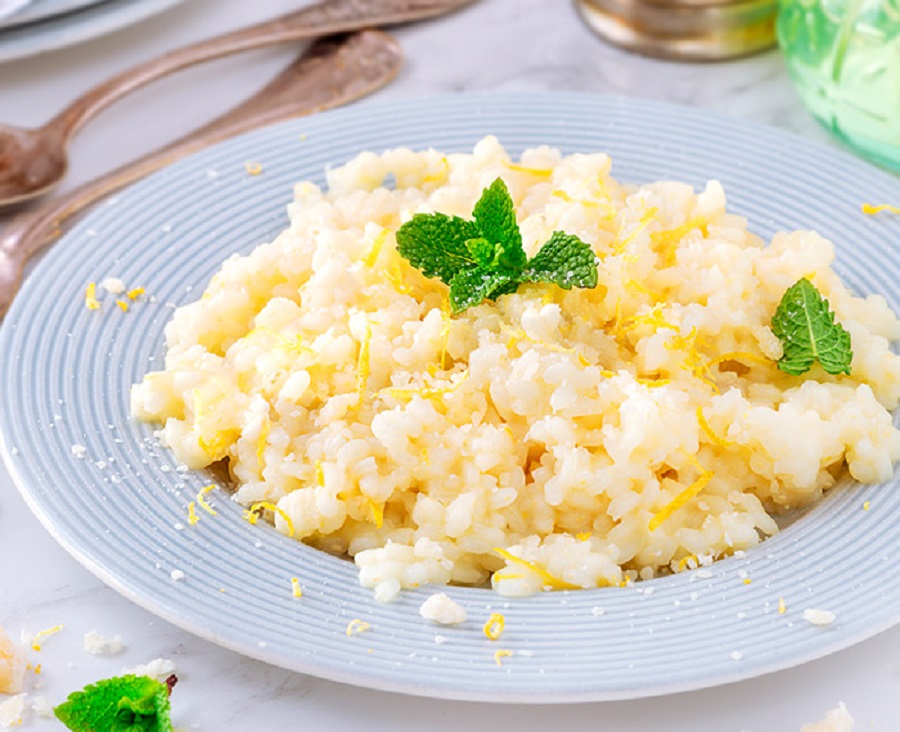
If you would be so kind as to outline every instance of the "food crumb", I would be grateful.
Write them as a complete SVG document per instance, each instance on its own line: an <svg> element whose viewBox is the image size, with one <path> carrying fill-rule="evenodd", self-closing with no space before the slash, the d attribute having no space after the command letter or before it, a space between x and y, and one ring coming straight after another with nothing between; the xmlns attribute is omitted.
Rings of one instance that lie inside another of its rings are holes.
<svg viewBox="0 0 900 732"><path fill-rule="evenodd" d="M175 581L182 581L185 577L185 573L181 570L177 569L173 569L170 573L171 579Z"/></svg>
<svg viewBox="0 0 900 732"><path fill-rule="evenodd" d="M741 660L743 657L743 653L739 651L733 651L729 656L733 659L731 660L737 661Z"/></svg>
<svg viewBox="0 0 900 732"><path fill-rule="evenodd" d="M23 693L19 693L0 703L0 729L8 729L14 726L18 726L22 724L23 720L22 718L26 707L25 702L26 695Z"/></svg>
<svg viewBox="0 0 900 732"><path fill-rule="evenodd" d="M256 176L260 175L263 171L262 165L258 162L246 162L245 167L246 173L252 176Z"/></svg>
<svg viewBox="0 0 900 732"><path fill-rule="evenodd" d="M162 682L171 675L176 672L176 667L173 661L163 658L156 658L145 664L132 668L126 668L122 670L122 675L148 676Z"/></svg>
<svg viewBox="0 0 900 732"><path fill-rule="evenodd" d="M808 608L803 611L803 618L810 623L817 626L827 626L833 623L836 618L835 614L826 610Z"/></svg>
<svg viewBox="0 0 900 732"><path fill-rule="evenodd" d="M829 710L821 721L805 725L801 728L800 732L851 732L854 727L854 719L849 713L844 703L840 702L837 708Z"/></svg>
<svg viewBox="0 0 900 732"><path fill-rule="evenodd" d="M95 630L91 630L84 635L84 649L86 652L96 656L109 655L114 655L122 651L123 645L121 636L117 635L111 638L104 637Z"/></svg>
<svg viewBox="0 0 900 732"><path fill-rule="evenodd" d="M106 277L101 283L101 288L112 295L118 295L125 292L125 285L121 279L113 277Z"/></svg>
<svg viewBox="0 0 900 732"><path fill-rule="evenodd" d="M19 650L8 637L0 626L0 693L7 694L14 694L21 691L24 678L24 664Z"/></svg>
<svg viewBox="0 0 900 732"><path fill-rule="evenodd" d="M53 707L47 697L43 696L37 696L32 701L31 708L38 717L45 718L54 718Z"/></svg>
<svg viewBox="0 0 900 732"><path fill-rule="evenodd" d="M87 285L85 292L85 306L90 310L98 310L100 307L100 303L96 297L96 284L92 282Z"/></svg>
<svg viewBox="0 0 900 732"><path fill-rule="evenodd" d="M595 617L602 617L605 613L604 608L598 606L594 606L591 611L592 615Z"/></svg>
<svg viewBox="0 0 900 732"><path fill-rule="evenodd" d="M79 459L84 459L86 455L87 450L85 446L79 443L75 443L71 445L71 452L73 456Z"/></svg>
<svg viewBox="0 0 900 732"><path fill-rule="evenodd" d="M295 598L302 598L303 592L298 578L294 576L291 580L292 593Z"/></svg>
<svg viewBox="0 0 900 732"><path fill-rule="evenodd" d="M444 625L455 625L467 621L467 613L460 605L444 593L435 593L427 598L420 607L419 612L422 617L433 622Z"/></svg>

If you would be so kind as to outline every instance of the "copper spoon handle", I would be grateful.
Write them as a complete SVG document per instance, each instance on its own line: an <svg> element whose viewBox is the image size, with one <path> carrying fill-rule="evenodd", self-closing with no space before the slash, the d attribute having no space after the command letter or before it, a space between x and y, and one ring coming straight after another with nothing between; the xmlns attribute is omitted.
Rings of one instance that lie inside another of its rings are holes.
<svg viewBox="0 0 900 732"><path fill-rule="evenodd" d="M99 199L179 159L233 136L280 120L329 108L349 102L378 89L396 76L402 64L402 50L392 36L371 29L341 40L324 40L316 43L257 94L202 128L161 149L89 182L41 207L16 216L0 234L0 318L4 314L16 293L25 263L32 254L58 236L65 221Z"/></svg>
<svg viewBox="0 0 900 732"><path fill-rule="evenodd" d="M56 129L62 140L68 140L86 121L121 97L166 75L189 66L239 52L274 44L358 30L365 28L416 21L446 13L468 4L474 0L323 0L317 3L276 19L222 35L175 50L132 68L97 86L57 115L46 127Z"/></svg>

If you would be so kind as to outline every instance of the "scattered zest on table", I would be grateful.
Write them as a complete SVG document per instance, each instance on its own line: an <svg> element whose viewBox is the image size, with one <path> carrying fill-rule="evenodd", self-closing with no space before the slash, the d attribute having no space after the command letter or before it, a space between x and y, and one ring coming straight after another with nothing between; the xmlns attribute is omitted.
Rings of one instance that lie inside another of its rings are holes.
<svg viewBox="0 0 900 732"><path fill-rule="evenodd" d="M883 212L890 212L896 214L900 214L900 206L897 206L889 204L876 204L864 203L861 207L862 213L869 215L874 215Z"/></svg>
<svg viewBox="0 0 900 732"><path fill-rule="evenodd" d="M594 288L598 282L597 259L591 247L576 236L556 230L533 258L527 260L515 214L514 203L502 178L497 178L482 194L474 208L472 221L440 213L415 215L397 231L398 253L429 277L437 277L450 287L450 301L452 312L457 314L488 299L515 292L522 283L551 283L567 290L573 287Z"/></svg>
<svg viewBox="0 0 900 732"><path fill-rule="evenodd" d="M54 709L54 714L67 728L77 732L172 732L169 697L177 679L174 675L169 676L164 683L147 676L127 675L99 681L69 695L68 699Z"/></svg>
<svg viewBox="0 0 900 732"><path fill-rule="evenodd" d="M852 355L850 335L840 324L836 323L828 302L808 279L802 278L785 292L772 321L772 330L782 342L784 353L778 364L779 369L791 375L800 375L808 372L816 360L828 374L849 374Z"/></svg>

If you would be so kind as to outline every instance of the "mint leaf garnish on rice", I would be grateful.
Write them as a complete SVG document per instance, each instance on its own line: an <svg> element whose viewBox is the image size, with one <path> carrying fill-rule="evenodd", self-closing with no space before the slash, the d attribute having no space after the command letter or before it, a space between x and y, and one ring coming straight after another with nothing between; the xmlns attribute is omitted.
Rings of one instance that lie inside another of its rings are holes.
<svg viewBox="0 0 900 732"><path fill-rule="evenodd" d="M782 343L783 355L778 362L779 369L791 375L800 375L808 371L817 360L828 374L850 374L850 365L853 357L850 334L836 320L828 302L808 279L801 278L785 292L772 320L772 330Z"/></svg>
<svg viewBox="0 0 900 732"><path fill-rule="evenodd" d="M530 261L523 248L521 234L516 220L514 203L503 180L498 177L481 195L474 207L472 221L440 213L415 215L397 231L398 253L429 277L438 278L450 287L450 302L452 313L458 313L482 302L516 291L519 285L527 283L555 284L563 289L595 287L598 281L597 260L592 248L578 237L557 230Z"/></svg>

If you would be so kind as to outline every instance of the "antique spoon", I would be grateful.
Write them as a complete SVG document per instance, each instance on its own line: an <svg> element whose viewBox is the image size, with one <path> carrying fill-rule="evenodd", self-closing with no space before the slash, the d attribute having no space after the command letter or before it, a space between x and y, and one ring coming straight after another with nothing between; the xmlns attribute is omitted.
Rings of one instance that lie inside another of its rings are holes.
<svg viewBox="0 0 900 732"><path fill-rule="evenodd" d="M391 25L421 20L447 13L469 4L474 0L324 0L282 17L181 48L129 69L89 91L40 128L29 129L0 125L0 207L25 201L49 191L64 177L68 166L67 146L72 137L89 119L126 94L177 70L234 53L274 44L329 35L378 26Z"/></svg>
<svg viewBox="0 0 900 732"><path fill-rule="evenodd" d="M98 178L34 210L17 215L0 234L0 318L5 313L17 291L25 263L33 253L59 236L62 226L69 218L104 196L177 160L230 137L277 121L329 108L352 101L381 87L396 76L402 64L402 50L392 36L370 29L345 38L332 38L318 41L258 93L207 125L160 150L147 155Z"/></svg>

